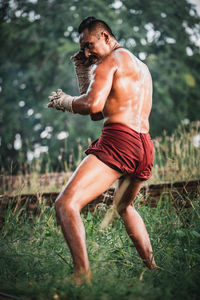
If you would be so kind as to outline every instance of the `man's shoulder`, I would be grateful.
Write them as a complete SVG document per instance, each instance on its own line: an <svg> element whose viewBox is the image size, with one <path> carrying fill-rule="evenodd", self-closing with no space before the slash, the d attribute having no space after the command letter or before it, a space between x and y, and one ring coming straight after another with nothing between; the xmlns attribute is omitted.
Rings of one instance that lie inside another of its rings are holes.
<svg viewBox="0 0 200 300"><path fill-rule="evenodd" d="M103 58L99 63L98 61L96 65L98 66L99 65L103 65L108 66L108 65L112 66L116 66L118 64L118 60L117 59L115 54L114 56L114 51L111 51L108 55Z"/></svg>
<svg viewBox="0 0 200 300"><path fill-rule="evenodd" d="M141 68L144 63L139 60L134 54L127 49L122 47L120 47L112 51L105 57L104 57L102 61L96 64L96 66L101 65L103 68L105 65L106 69L108 67L128 69L131 67L133 69L137 69Z"/></svg>
<svg viewBox="0 0 200 300"><path fill-rule="evenodd" d="M122 63L124 64L129 63L127 64L132 63L139 63L139 60L132 52L125 48L121 47L118 48L110 54L113 58L113 59L120 64Z"/></svg>
<svg viewBox="0 0 200 300"><path fill-rule="evenodd" d="M133 57L131 56L135 57L135 55L127 49L122 47L120 47L111 52L111 56L112 55L115 57L122 56L129 57Z"/></svg>
<svg viewBox="0 0 200 300"><path fill-rule="evenodd" d="M125 58L127 59L131 59L131 57L129 56L133 55L130 51L124 48L120 47L110 52L102 61L103 64L116 65L118 65L117 66L121 64Z"/></svg>
<svg viewBox="0 0 200 300"><path fill-rule="evenodd" d="M125 66L125 69L128 65L129 66L132 68L134 67L137 70L146 68L148 69L147 65L142 61L135 55L130 51L127 49L122 47L117 49L112 54L118 62L121 65Z"/></svg>

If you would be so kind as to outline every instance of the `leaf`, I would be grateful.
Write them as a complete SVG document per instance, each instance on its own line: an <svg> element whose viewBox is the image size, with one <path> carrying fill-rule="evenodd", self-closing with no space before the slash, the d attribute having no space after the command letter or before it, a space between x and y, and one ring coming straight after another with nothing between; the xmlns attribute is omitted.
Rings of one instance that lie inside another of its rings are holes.
<svg viewBox="0 0 200 300"><path fill-rule="evenodd" d="M200 233L194 230L193 230L189 232L191 233L190 234L195 237L200 238Z"/></svg>
<svg viewBox="0 0 200 300"><path fill-rule="evenodd" d="M181 238L186 236L186 233L182 230L178 230L176 233L177 236Z"/></svg>

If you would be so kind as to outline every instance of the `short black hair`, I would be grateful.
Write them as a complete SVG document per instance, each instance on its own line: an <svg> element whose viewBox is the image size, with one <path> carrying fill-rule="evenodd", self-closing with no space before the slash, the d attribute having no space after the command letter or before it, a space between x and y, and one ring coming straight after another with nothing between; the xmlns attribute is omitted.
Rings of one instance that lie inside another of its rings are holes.
<svg viewBox="0 0 200 300"><path fill-rule="evenodd" d="M83 20L79 26L78 31L79 35L80 34L86 29L88 29L90 31L99 27L105 29L109 34L115 38L115 37L111 29L109 26L107 26L109 25L102 20L94 18L96 17L90 16Z"/></svg>

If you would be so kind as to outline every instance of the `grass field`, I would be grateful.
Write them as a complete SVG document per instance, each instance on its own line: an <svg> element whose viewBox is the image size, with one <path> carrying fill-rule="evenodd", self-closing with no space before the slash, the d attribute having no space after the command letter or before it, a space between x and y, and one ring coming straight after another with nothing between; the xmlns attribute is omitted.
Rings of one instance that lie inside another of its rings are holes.
<svg viewBox="0 0 200 300"><path fill-rule="evenodd" d="M161 268L150 272L143 264L127 235L121 219L117 219L103 231L99 231L99 225L105 213L105 207L100 206L93 215L89 213L83 216L87 237L87 244L93 277L91 286L84 285L78 288L72 284L70 279L73 269L71 257L60 229L56 224L54 207L48 207L41 203L41 212L40 216L27 215L24 209L14 211L9 208L5 214L5 222L0 234L0 291L24 299L71 299L98 300L121 299L133 300L152 299L186 299L191 300L198 299L200 291L199 281L200 275L200 256L199 252L200 246L200 197L196 199L191 199L193 207L189 209L174 208L166 199L160 199L157 208L151 208L147 206L141 206L138 200L136 200L136 207L144 220L151 238L157 264Z"/></svg>
<svg viewBox="0 0 200 300"><path fill-rule="evenodd" d="M91 285L74 286L70 280L73 270L71 255L63 237L60 227L57 227L54 207L48 207L44 203L40 203L41 214L37 217L26 213L25 207L16 209L9 208L4 213L4 223L0 233L0 299L10 299L2 297L1 293L12 295L11 299L38 300L58 299L69 300L108 300L112 299L117 300L156 300L185 299L192 300L199 299L200 289L199 281L200 275L200 194L198 198L188 198L192 204L191 208L185 209L172 206L167 199L162 196L156 208L141 205L138 198L136 202L136 207L144 220L151 239L156 261L159 266L159 270L149 271L144 265L128 237L121 219L117 219L104 230L100 231L99 226L107 210L106 206L101 206L92 214L82 215L86 230L88 252L93 276ZM155 152L153 175L148 183L170 182L200 178L200 148L194 144L194 136L198 137L200 128L200 121L180 125L172 136L167 136L164 132L163 136L154 140ZM61 186L52 182L47 186L42 186L39 181L39 170L33 168L30 176L31 180L29 184L25 181L21 182L13 189L13 185L6 186L2 180L1 193L11 193L15 194L27 192L61 191ZM65 169L66 174L71 170Z"/></svg>

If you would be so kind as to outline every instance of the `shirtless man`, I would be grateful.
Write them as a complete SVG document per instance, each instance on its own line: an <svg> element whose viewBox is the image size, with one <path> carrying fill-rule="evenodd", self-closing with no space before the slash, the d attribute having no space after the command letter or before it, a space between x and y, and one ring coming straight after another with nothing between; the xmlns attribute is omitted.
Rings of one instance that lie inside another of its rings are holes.
<svg viewBox="0 0 200 300"><path fill-rule="evenodd" d="M79 26L80 49L84 54L86 64L92 58L96 59L92 72L92 80L86 93L80 96L73 97L62 92L57 98L55 91L50 98L49 107L65 110L83 115L91 115L92 120L105 119L101 137L92 143L86 152L87 156L78 167L56 200L55 209L66 241L70 249L74 264L74 276L79 279L83 276L89 279L91 275L86 244L85 229L80 214L82 208L105 191L119 178L120 185L125 178L129 177L129 184L117 207L118 212L124 222L127 232L144 262L149 269L156 268L150 241L144 222L132 204L144 181L150 178L153 164L154 149L149 133L149 123L148 119L152 104L152 80L147 66L127 50L121 47L116 40L111 30L106 23L93 17L88 17Z"/></svg>

